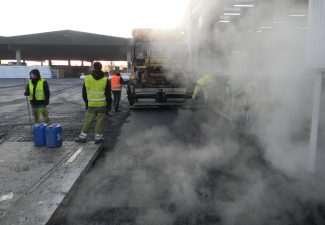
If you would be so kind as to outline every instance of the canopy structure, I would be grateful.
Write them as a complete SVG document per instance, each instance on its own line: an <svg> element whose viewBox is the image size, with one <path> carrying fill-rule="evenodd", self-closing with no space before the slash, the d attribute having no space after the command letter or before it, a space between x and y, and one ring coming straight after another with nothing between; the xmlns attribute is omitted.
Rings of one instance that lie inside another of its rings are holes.
<svg viewBox="0 0 325 225"><path fill-rule="evenodd" d="M36 60L34 61L43 60L77 60L92 61L96 60L119 61L126 61L127 57L127 47L129 42L128 38L115 37L90 33L68 30L61 30L63 31L58 31L34 34L16 36L6 37L0 37L0 59L9 59Z"/></svg>

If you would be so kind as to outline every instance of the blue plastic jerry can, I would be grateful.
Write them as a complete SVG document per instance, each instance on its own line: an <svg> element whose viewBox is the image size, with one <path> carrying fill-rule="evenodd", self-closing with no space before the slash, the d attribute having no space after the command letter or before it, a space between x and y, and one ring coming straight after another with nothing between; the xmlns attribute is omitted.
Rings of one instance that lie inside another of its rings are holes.
<svg viewBox="0 0 325 225"><path fill-rule="evenodd" d="M61 126L57 124L53 124L46 127L46 146L49 148L56 148L62 146L62 128Z"/></svg>
<svg viewBox="0 0 325 225"><path fill-rule="evenodd" d="M32 130L33 128L34 144L34 145L38 147L42 147L46 146L46 136L45 132L46 128L48 125L43 123L41 124L37 124L33 125Z"/></svg>

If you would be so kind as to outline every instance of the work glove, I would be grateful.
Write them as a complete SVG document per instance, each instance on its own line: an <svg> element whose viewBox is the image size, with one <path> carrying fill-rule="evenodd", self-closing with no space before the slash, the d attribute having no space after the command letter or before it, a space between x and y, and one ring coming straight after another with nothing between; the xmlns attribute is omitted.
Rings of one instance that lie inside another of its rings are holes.
<svg viewBox="0 0 325 225"><path fill-rule="evenodd" d="M26 90L24 93L24 96L29 96Z"/></svg>
<svg viewBox="0 0 325 225"><path fill-rule="evenodd" d="M49 105L49 101L46 101L45 104L45 106L48 106Z"/></svg>

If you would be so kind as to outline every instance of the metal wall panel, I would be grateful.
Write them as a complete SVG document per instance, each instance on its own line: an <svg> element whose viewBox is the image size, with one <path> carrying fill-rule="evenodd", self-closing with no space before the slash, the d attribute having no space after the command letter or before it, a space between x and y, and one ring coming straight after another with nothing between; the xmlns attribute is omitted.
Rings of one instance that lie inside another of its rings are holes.
<svg viewBox="0 0 325 225"><path fill-rule="evenodd" d="M0 79L3 78L29 78L29 72L33 69L38 69L40 72L42 78L52 78L52 74L51 69L49 66L0 66Z"/></svg>
<svg viewBox="0 0 325 225"><path fill-rule="evenodd" d="M325 0L309 0L309 29L307 51L307 67L317 69L325 70Z"/></svg>

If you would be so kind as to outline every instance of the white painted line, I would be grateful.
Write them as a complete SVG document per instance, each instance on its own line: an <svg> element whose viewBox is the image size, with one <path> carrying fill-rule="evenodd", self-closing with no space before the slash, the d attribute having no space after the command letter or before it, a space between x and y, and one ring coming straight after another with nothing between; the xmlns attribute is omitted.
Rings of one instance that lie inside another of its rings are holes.
<svg viewBox="0 0 325 225"><path fill-rule="evenodd" d="M0 202L12 199L13 197L13 192L9 192L8 194L0 196Z"/></svg>
<svg viewBox="0 0 325 225"><path fill-rule="evenodd" d="M84 147L81 147L68 159L67 163L69 163L73 162L76 158L81 152L83 148Z"/></svg>

